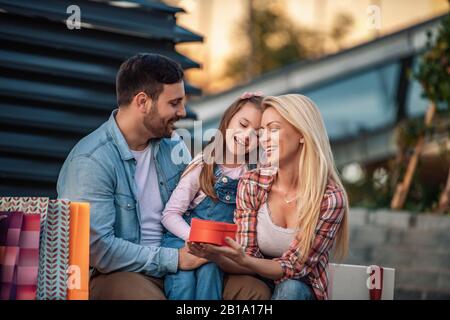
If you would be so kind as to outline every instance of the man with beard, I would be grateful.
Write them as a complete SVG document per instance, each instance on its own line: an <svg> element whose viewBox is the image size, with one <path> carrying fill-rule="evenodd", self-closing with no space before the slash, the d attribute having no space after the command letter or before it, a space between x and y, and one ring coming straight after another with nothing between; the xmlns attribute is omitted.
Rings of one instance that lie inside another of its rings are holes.
<svg viewBox="0 0 450 320"><path fill-rule="evenodd" d="M174 131L174 123L185 116L185 94L182 69L177 63L166 57L155 54L137 54L122 64L116 78L117 109L113 111L108 121L77 143L68 156L60 172L57 185L58 197L71 200L90 203L90 262L91 270L90 299L165 299L161 279L165 274L183 270L194 270L207 261L189 254L186 247L178 249L160 247L163 230L160 220L163 209L191 157L184 143ZM249 283L254 280L242 281L247 276L230 276L223 295L231 299L268 298L270 294L264 285Z"/></svg>

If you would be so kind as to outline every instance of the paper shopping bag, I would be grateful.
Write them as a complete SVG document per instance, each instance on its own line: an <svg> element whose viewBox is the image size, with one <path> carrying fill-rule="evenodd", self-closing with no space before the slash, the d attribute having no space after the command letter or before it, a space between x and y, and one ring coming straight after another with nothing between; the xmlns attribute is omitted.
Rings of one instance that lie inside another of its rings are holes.
<svg viewBox="0 0 450 320"><path fill-rule="evenodd" d="M45 224L48 207L49 201L49 197L0 197L0 211L13 212L21 212L25 214L40 214L41 217L40 220L41 229L43 229L43 225Z"/></svg>
<svg viewBox="0 0 450 320"><path fill-rule="evenodd" d="M90 210L89 203L84 203L72 202L70 206L70 217L69 270L68 291L67 300L88 300L89 296L89 244L90 222Z"/></svg>
<svg viewBox="0 0 450 320"><path fill-rule="evenodd" d="M0 257L1 299L34 300L36 296L39 259L40 219L40 214L24 214L21 212L9 212L1 214L4 218L0 220L0 246L2 247Z"/></svg>
<svg viewBox="0 0 450 320"><path fill-rule="evenodd" d="M65 300L67 297L67 281L68 277L67 272L69 257L70 201L59 199L57 200L49 200L46 222L42 231L40 256L38 282L37 299Z"/></svg>
<svg viewBox="0 0 450 320"><path fill-rule="evenodd" d="M23 216L23 212L6 212L2 211L0 214L0 287L0 300L10 300L15 299L15 286L17 266L19 261L19 255L20 249L19 245L20 241L20 234L22 226Z"/></svg>
<svg viewBox="0 0 450 320"><path fill-rule="evenodd" d="M36 300L39 259L40 231L40 226L41 214L25 214L23 217L22 228L20 236L20 243L19 262L17 268L17 281L16 300Z"/></svg>

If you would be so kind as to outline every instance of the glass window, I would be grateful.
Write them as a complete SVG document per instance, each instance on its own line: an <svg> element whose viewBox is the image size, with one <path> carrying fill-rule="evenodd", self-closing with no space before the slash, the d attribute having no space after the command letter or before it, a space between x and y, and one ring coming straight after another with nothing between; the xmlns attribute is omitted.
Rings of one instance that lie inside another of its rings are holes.
<svg viewBox="0 0 450 320"><path fill-rule="evenodd" d="M412 117L416 117L424 114L430 102L426 98L422 97L423 90L421 84L415 79L411 77L411 84L409 89L409 93L407 99L407 112L408 116ZM413 66L414 70L417 70L419 63L419 59L416 57L414 60Z"/></svg>
<svg viewBox="0 0 450 320"><path fill-rule="evenodd" d="M336 80L322 86L301 92L312 99L320 109L325 122L330 139L334 140L356 135L362 130L373 130L387 125L391 123L395 120L395 95L399 70L400 66L399 63L392 63L360 73L351 75L345 78Z"/></svg>

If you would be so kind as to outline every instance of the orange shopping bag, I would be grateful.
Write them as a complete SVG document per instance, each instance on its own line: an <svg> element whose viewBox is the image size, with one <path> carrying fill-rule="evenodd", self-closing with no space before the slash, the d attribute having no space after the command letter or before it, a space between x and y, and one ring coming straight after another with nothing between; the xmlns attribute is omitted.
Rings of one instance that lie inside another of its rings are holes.
<svg viewBox="0 0 450 320"><path fill-rule="evenodd" d="M89 243L90 221L90 210L89 203L72 202L70 205L70 227L69 250L68 288L67 295L67 300L88 300L89 296Z"/></svg>

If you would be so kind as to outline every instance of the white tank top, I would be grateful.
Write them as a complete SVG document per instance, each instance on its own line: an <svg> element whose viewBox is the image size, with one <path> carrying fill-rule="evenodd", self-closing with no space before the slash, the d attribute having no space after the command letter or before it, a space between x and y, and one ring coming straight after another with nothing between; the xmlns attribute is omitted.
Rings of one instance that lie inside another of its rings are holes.
<svg viewBox="0 0 450 320"><path fill-rule="evenodd" d="M296 229L284 228L274 224L271 218L270 210L266 201L259 209L257 217L257 240L259 249L264 256L275 258L276 257L281 257L283 253L287 251L291 243L295 238L297 231Z"/></svg>

